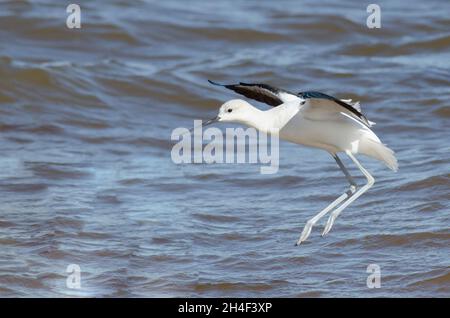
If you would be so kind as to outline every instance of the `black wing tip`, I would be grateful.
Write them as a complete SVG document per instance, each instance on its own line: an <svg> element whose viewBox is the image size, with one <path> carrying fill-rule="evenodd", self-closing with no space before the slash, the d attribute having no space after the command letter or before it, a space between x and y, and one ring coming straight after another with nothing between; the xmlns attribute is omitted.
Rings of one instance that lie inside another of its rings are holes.
<svg viewBox="0 0 450 318"><path fill-rule="evenodd" d="M226 85L218 83L208 79L207 81L211 84L213 85L220 86L224 86L225 88Z"/></svg>
<svg viewBox="0 0 450 318"><path fill-rule="evenodd" d="M228 88L238 86L245 86L249 87L253 86L264 87L262 88L270 87L269 85L265 84L258 84L242 82L239 82L239 84L223 84L216 82L213 81L208 79L207 81L211 84L213 85L220 86Z"/></svg>

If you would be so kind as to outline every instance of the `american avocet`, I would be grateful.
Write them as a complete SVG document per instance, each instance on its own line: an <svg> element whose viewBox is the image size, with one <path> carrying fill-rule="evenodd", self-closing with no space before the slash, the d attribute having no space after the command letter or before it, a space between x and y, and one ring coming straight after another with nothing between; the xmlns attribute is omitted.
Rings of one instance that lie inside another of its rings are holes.
<svg viewBox="0 0 450 318"><path fill-rule="evenodd" d="M374 183L374 179L356 158L354 154L363 154L383 162L391 169L397 172L398 166L397 161L393 151L384 145L370 128L374 123L369 121L362 113L358 102L352 104L350 100L343 100L315 91L307 91L296 94L264 84L253 84L241 83L233 85L224 85L209 81L212 84L225 87L254 100L265 103L274 107L266 111L259 110L244 100L236 99L228 101L221 106L218 115L202 125L207 125L217 122L231 122L243 124L265 132L277 132L280 138L294 143L322 149L330 153L344 174L350 185L349 189L307 222L299 239L297 245L306 240L316 222L330 211L332 211L321 236L326 235L330 230L337 216L350 204L370 188ZM367 179L367 183L360 188L356 183L338 156L338 152L345 152L351 159Z"/></svg>

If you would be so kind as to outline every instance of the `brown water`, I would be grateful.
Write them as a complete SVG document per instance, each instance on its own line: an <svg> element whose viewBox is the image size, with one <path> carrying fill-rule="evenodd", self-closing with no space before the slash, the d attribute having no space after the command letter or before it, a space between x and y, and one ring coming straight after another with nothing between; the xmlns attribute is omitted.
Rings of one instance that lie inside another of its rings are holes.
<svg viewBox="0 0 450 318"><path fill-rule="evenodd" d="M82 29L70 30L65 27L67 1L14 1L0 3L0 296L136 296L310 296L319 297L352 296L360 297L387 296L450 296L450 168L450 71L450 3L446 1L379 1L382 11L382 29L366 28L366 6L357 2L277 1L234 1L230 2L176 1L81 1ZM361 101L366 116L377 123L374 130L397 154L401 170L395 174L371 159L360 158L377 179L374 187L343 212L328 237L319 237L324 223L320 222L304 246L293 247L306 221L341 193L346 182L332 159L324 152L282 142L279 173L261 176L258 165L174 165L171 160L171 131L177 127L192 127L193 119L213 117L221 103L237 95L208 85L207 78L225 82L246 81L265 82L294 91L313 89ZM78 264L81 268L81 290L66 288L67 265ZM366 285L368 264L381 266L381 289L369 289Z"/></svg>

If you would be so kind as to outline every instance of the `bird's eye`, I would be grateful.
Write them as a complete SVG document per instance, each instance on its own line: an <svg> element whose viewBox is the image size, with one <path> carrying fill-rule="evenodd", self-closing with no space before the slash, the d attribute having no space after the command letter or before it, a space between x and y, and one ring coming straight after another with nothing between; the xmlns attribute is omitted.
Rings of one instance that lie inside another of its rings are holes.
<svg viewBox="0 0 450 318"><path fill-rule="evenodd" d="M229 109L227 110L229 114L230 113L232 112L232 109Z"/></svg>

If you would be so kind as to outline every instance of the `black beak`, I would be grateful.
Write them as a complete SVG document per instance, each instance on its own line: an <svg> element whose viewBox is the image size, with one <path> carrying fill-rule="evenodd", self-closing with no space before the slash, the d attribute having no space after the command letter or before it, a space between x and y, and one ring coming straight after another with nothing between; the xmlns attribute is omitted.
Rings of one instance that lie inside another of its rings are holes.
<svg viewBox="0 0 450 318"><path fill-rule="evenodd" d="M213 118L208 120L203 123L202 122L202 126L206 126L214 123L219 121L220 117L218 116L217 116ZM197 127L195 127L189 130L191 133L195 128L199 127L198 125Z"/></svg>
<svg viewBox="0 0 450 318"><path fill-rule="evenodd" d="M208 120L204 123L203 122L203 126L206 126L214 123L219 121L220 117L219 119L219 116L217 116L213 118Z"/></svg>

